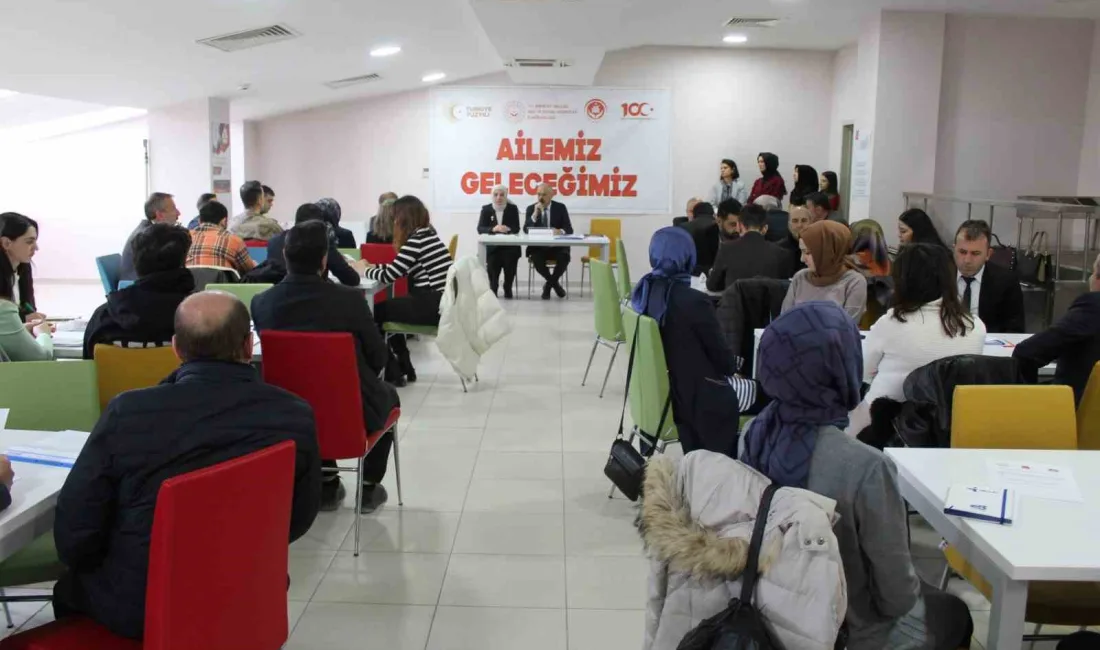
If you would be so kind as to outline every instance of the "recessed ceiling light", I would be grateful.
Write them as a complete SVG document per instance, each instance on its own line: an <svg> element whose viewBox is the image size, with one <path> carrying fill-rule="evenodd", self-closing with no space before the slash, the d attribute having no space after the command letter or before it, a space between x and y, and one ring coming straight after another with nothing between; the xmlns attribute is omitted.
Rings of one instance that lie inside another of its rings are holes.
<svg viewBox="0 0 1100 650"><path fill-rule="evenodd" d="M15 91L0 89L0 99L4 99L20 94Z"/></svg>
<svg viewBox="0 0 1100 650"><path fill-rule="evenodd" d="M398 46L382 46L374 49L370 51L370 56L375 57L385 57L394 55L400 52L401 48Z"/></svg>
<svg viewBox="0 0 1100 650"><path fill-rule="evenodd" d="M445 78L445 73L438 72L440 73L433 73L425 75L421 80L428 83L432 82L439 81Z"/></svg>
<svg viewBox="0 0 1100 650"><path fill-rule="evenodd" d="M739 44L747 42L748 39L747 36L739 34L732 34L724 37L723 42L731 44Z"/></svg>

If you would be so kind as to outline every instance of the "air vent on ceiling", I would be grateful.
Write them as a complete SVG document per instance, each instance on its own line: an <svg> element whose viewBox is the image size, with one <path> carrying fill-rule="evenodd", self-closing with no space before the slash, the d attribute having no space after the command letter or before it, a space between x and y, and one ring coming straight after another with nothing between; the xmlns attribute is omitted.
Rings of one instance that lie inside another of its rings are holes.
<svg viewBox="0 0 1100 650"><path fill-rule="evenodd" d="M517 58L503 62L505 67L518 68L567 68L572 66L572 62L567 60L551 59L523 58Z"/></svg>
<svg viewBox="0 0 1100 650"><path fill-rule="evenodd" d="M270 26L242 31L215 37L200 40L196 42L226 52L232 52L297 38L301 34L283 23Z"/></svg>
<svg viewBox="0 0 1100 650"><path fill-rule="evenodd" d="M774 27L779 24L780 19L776 18L755 18L733 17L725 23L725 27L748 28L767 28Z"/></svg>
<svg viewBox="0 0 1100 650"><path fill-rule="evenodd" d="M326 82L324 85L332 89L340 89L355 85L371 82L381 79L380 75L375 73L346 78L338 80Z"/></svg>

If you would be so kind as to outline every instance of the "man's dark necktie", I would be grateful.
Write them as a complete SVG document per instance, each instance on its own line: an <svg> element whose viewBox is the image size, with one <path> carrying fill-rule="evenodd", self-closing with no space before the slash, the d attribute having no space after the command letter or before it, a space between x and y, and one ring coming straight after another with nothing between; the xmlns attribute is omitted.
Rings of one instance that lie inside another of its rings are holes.
<svg viewBox="0 0 1100 650"><path fill-rule="evenodd" d="M972 284L976 278L963 276L962 278L966 285L962 299L962 303L967 312L971 312L972 288Z"/></svg>

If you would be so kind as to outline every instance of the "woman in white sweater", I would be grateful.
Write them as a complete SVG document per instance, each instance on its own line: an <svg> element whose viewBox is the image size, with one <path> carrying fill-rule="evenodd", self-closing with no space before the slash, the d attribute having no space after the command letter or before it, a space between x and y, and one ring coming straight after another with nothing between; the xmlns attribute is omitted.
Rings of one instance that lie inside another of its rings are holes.
<svg viewBox="0 0 1100 650"><path fill-rule="evenodd" d="M951 253L944 247L931 244L910 244L902 248L893 265L894 305L870 329L863 344L865 381L870 383L870 388L861 403L850 415L849 435L857 435L871 423L870 406L876 399L884 397L900 401L904 400L903 384L908 375L918 368L939 359L957 355L982 353L987 328L978 317L970 315L961 305L956 282L957 272Z"/></svg>

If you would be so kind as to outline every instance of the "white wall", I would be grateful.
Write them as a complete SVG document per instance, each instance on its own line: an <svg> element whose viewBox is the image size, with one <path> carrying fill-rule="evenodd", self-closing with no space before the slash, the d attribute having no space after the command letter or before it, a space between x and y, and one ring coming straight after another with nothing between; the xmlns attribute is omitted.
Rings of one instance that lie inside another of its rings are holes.
<svg viewBox="0 0 1100 650"><path fill-rule="evenodd" d="M790 187L793 164L811 164L821 172L829 167L827 133L833 96L833 52L804 51L645 47L608 54L595 81L600 86L671 88L675 119L672 134L672 175L675 214L680 214L689 196L703 196L716 181L719 160L732 156L749 184L758 176L755 160L759 151L772 151L780 157L782 171ZM262 121L257 126L257 177L277 190L276 218L289 222L298 203L324 196L335 196L344 207L345 221L364 220L374 213L378 194L388 190L430 197L430 182L422 177L422 168L428 167L428 92L423 91L317 109ZM644 270L649 237L656 228L670 223L670 214L624 216L624 239L632 254L632 265ZM461 254L475 253L476 214L433 214L433 220L443 234L459 233ZM507 85L504 74L467 82L471 85ZM578 215L573 224L578 231L586 230L589 217Z"/></svg>
<svg viewBox="0 0 1100 650"><path fill-rule="evenodd" d="M193 215L195 202L201 194L212 191L211 160L211 100L205 98L196 101L170 106L150 112L148 116L151 174L151 191L169 193L177 196L177 206L183 215Z"/></svg>
<svg viewBox="0 0 1100 650"><path fill-rule="evenodd" d="M1084 135L1082 141L1078 179L1078 195L1100 196L1100 21L1095 21L1089 79Z"/></svg>
<svg viewBox="0 0 1100 650"><path fill-rule="evenodd" d="M834 58L833 73L833 96L829 135L829 143L828 168L839 172L841 166L843 148L842 137L844 125L856 123L863 100L859 83L859 48L857 42L838 50Z"/></svg>

